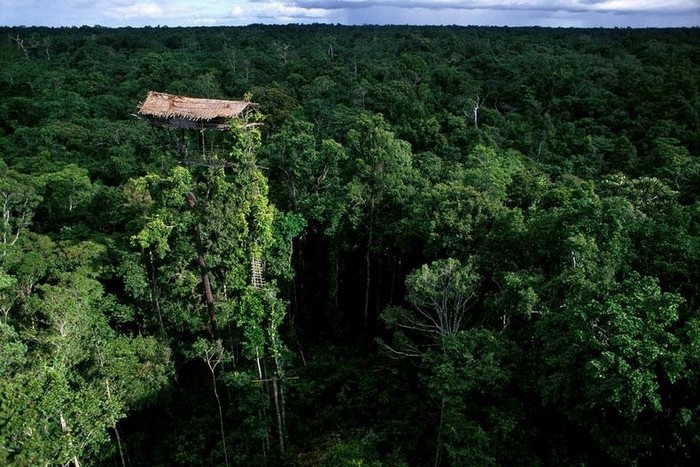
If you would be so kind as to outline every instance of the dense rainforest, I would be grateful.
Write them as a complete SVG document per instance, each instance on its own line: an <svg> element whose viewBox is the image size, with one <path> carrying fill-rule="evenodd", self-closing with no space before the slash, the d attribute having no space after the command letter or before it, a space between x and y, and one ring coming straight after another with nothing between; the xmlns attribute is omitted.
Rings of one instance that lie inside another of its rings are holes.
<svg viewBox="0 0 700 467"><path fill-rule="evenodd" d="M297 465L301 466L682 465L700 459L700 29L589 29L298 25L229 28L0 28L0 465ZM230 131L204 134L152 126L137 113L149 90L202 98L249 100L260 105L253 121L233 121Z"/></svg>

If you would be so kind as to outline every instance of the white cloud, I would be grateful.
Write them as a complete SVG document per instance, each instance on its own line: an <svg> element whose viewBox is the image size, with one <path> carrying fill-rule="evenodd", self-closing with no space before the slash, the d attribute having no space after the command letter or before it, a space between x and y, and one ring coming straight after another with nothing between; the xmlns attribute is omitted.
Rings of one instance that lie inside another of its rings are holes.
<svg viewBox="0 0 700 467"><path fill-rule="evenodd" d="M319 22L331 18L335 13L331 10L313 7L309 8L297 6L294 2L265 1L267 2L253 2L243 5L237 5L229 11L231 17L239 21L280 23L291 22Z"/></svg>
<svg viewBox="0 0 700 467"><path fill-rule="evenodd" d="M262 3L251 4L247 7L238 9L246 15L253 16L257 18L278 19L291 18L301 19L305 18L316 19L329 17L332 14L330 10L323 8L297 6L294 2L266 2Z"/></svg>
<svg viewBox="0 0 700 467"><path fill-rule="evenodd" d="M225 10L214 12L209 8L204 8L198 3L187 0L173 1L161 0L157 2L142 2L131 0L110 0L112 6L103 11L104 17L111 19L113 25L130 25L134 26L151 25L206 25L215 24L220 21Z"/></svg>
<svg viewBox="0 0 700 467"><path fill-rule="evenodd" d="M106 12L107 16L129 19L137 18L160 19L164 17L164 10L159 4L153 3L147 3L143 4L134 4L114 7Z"/></svg>

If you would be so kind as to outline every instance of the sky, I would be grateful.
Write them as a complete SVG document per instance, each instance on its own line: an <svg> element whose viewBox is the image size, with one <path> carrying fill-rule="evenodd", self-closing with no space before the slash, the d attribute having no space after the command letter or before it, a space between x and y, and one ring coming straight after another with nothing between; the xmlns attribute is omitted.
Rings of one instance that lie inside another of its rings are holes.
<svg viewBox="0 0 700 467"><path fill-rule="evenodd" d="M240 26L254 23L271 24L287 24L326 23L352 25L373 24L517 26L568 27L700 27L700 0L402 0L303 0L291 1L269 0L0 0L0 26L91 26L98 25L110 27L174 26Z"/></svg>

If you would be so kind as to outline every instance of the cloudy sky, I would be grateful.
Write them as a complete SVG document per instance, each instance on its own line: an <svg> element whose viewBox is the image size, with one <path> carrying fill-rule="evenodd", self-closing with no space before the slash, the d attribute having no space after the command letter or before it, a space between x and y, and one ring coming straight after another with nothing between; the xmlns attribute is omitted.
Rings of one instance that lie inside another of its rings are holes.
<svg viewBox="0 0 700 467"><path fill-rule="evenodd" d="M114 27L123 26L173 26L244 25L254 23L276 24L297 23L382 24L482 25L512 26L595 27L700 27L700 0L302 0L292 1L270 0L0 0L0 26L28 25L65 26L98 25Z"/></svg>

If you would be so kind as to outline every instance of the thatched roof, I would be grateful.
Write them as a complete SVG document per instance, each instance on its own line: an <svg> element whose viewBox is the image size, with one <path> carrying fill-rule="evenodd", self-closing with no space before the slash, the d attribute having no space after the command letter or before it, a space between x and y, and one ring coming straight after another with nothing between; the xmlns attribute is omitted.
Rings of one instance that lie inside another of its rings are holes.
<svg viewBox="0 0 700 467"><path fill-rule="evenodd" d="M139 109L139 114L175 126L182 126L182 121L195 122L205 125L218 122L217 126L230 119L244 116L247 111L256 108L257 104L245 101L240 101L193 98L157 92L150 91Z"/></svg>

